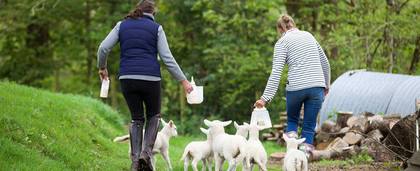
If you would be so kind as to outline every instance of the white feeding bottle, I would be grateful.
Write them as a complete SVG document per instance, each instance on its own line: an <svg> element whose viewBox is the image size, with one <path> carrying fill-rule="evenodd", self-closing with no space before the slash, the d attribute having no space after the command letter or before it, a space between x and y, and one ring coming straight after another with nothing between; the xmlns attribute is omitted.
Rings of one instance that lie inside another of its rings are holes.
<svg viewBox="0 0 420 171"><path fill-rule="evenodd" d="M190 104L198 104L202 103L204 99L203 98L203 86L196 86L195 82L193 78L192 76L191 80L191 84L194 90L186 95L187 101Z"/></svg>
<svg viewBox="0 0 420 171"><path fill-rule="evenodd" d="M106 98L108 97L108 93L109 89L110 81L109 79L103 79L102 82L100 94L101 99L102 98Z"/></svg>
<svg viewBox="0 0 420 171"><path fill-rule="evenodd" d="M268 110L264 107L262 108L254 108L254 110L253 110L250 123L258 126L263 128L263 129L267 128L271 128L272 126L272 125Z"/></svg>

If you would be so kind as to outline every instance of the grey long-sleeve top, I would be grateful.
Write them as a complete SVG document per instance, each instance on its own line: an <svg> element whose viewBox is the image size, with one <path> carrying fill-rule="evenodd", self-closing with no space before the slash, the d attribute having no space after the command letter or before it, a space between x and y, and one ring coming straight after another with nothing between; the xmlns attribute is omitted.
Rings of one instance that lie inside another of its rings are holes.
<svg viewBox="0 0 420 171"><path fill-rule="evenodd" d="M185 80L187 79L177 63L170 50L165 33L161 25L158 29L158 42L157 40L158 53L160 57L166 66L171 75L178 81ZM119 32L121 21L116 24L116 25L102 42L99 47L97 54L98 68L106 68L107 64L107 58L112 48L119 40ZM160 81L161 79L160 77L145 75L126 75L118 77L121 79L136 79L150 81ZM151 14L146 13L143 15L147 15L153 18L155 17Z"/></svg>
<svg viewBox="0 0 420 171"><path fill-rule="evenodd" d="M289 68L288 75L288 82L286 86L286 91L296 91L308 88L319 87L330 88L330 67L328 59L323 50L311 33L297 29L293 29L286 32L277 42L274 48L272 71L261 99L267 102L271 101L276 94L284 65L287 64Z"/></svg>

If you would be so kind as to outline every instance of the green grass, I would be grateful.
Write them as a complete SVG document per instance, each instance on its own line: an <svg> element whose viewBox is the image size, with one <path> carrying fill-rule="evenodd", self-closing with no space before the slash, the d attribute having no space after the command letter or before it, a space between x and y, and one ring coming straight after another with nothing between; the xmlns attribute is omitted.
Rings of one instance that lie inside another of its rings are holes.
<svg viewBox="0 0 420 171"><path fill-rule="evenodd" d="M320 166L335 166L350 167L355 165L359 165L368 164L372 163L373 161L372 157L367 154L368 153L363 152L359 154L351 157L349 159L343 160L322 160L316 163Z"/></svg>
<svg viewBox="0 0 420 171"><path fill-rule="evenodd" d="M0 170L4 171L13 170L123 170L129 170L128 144L113 143L112 139L117 136L126 134L122 117L108 106L97 100L83 96L59 94L6 82L0 82ZM196 137L176 137L171 140L170 153L174 171L182 170L183 164L180 159L184 148L190 141L204 139L204 135L196 135ZM269 154L276 151L285 150L274 143L265 143L266 150ZM166 166L161 156L157 155L158 171L165 170ZM272 167L269 171L281 170L277 167Z"/></svg>
<svg viewBox="0 0 420 171"><path fill-rule="evenodd" d="M129 163L127 159L127 149L122 147L118 144L112 143L112 138L125 132L122 119L114 110L97 100L81 96L57 94L46 91L5 82L0 82L0 170L98 170L102 169L109 170L126 170Z"/></svg>
<svg viewBox="0 0 420 171"><path fill-rule="evenodd" d="M189 142L194 141L200 141L205 139L204 133L203 135L200 139L200 137L189 137L183 136L173 137L170 141L170 157L172 162L173 168L174 171L178 171L183 170L183 161L180 161L184 148ZM275 143L271 142L265 142L264 145L267 152L269 154L280 151L285 151L284 147L281 147ZM159 153L156 157L157 161L157 170L159 171L164 170L166 169L166 165L161 155ZM277 166L272 166L268 165L269 171L278 171L281 169ZM225 170L226 170L228 166L227 162L225 162L224 166ZM200 161L200 163L198 167L200 171L202 166ZM237 170L242 170L240 165ZM214 170L214 164L212 164L213 168ZM190 165L190 170L192 170Z"/></svg>

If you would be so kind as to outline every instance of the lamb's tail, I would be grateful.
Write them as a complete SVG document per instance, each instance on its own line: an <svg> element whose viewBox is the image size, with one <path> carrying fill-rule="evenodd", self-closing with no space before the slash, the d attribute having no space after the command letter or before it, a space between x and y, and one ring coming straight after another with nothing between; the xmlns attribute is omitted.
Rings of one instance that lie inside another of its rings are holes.
<svg viewBox="0 0 420 171"><path fill-rule="evenodd" d="M123 136L121 136L114 138L113 142L124 142L129 140L130 138L129 134Z"/></svg>
<svg viewBox="0 0 420 171"><path fill-rule="evenodd" d="M180 161L184 161L190 154L189 153L190 151L187 147L184 151L184 152L180 160Z"/></svg>

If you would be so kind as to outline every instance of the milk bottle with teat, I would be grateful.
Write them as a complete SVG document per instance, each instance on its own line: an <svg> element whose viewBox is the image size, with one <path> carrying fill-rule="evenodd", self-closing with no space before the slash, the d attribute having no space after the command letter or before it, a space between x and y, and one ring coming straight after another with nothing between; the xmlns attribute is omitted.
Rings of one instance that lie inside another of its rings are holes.
<svg viewBox="0 0 420 171"><path fill-rule="evenodd" d="M204 99L203 98L203 86L197 86L195 82L193 76L191 79L191 84L193 88L193 91L188 94L187 95L187 102L190 104L198 104L202 103Z"/></svg>

